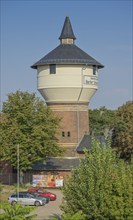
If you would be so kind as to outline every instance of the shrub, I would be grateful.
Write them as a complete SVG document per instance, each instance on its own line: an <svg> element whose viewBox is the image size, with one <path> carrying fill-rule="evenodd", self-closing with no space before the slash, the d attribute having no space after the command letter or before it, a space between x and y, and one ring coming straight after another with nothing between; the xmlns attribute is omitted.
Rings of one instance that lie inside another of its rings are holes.
<svg viewBox="0 0 133 220"><path fill-rule="evenodd" d="M106 146L100 147L100 143L94 141L91 149L89 152L85 152L85 159L82 159L78 168L72 171L72 174L68 181L65 184L63 191L64 197L64 201L62 205L62 209L66 215L72 216L80 210L85 216L85 220L127 220L133 219L133 181L132 163L128 164L118 158L115 153L110 146Z"/></svg>
<svg viewBox="0 0 133 220"><path fill-rule="evenodd" d="M5 212L0 214L0 219L3 220L29 220L33 219L36 215L29 215L30 213L34 208L35 207L24 206L24 207L19 204L14 205L14 206L10 204L2 203L1 208L1 209Z"/></svg>

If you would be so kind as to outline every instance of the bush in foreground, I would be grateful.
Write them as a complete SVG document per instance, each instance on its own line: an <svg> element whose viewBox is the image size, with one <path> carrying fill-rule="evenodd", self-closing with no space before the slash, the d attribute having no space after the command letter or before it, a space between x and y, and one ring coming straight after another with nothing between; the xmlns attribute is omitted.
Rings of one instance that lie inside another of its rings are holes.
<svg viewBox="0 0 133 220"><path fill-rule="evenodd" d="M54 217L49 220L85 220L85 215L81 212L83 211L79 211L73 215L69 214L64 214L60 217Z"/></svg>
<svg viewBox="0 0 133 220"><path fill-rule="evenodd" d="M93 145L90 151L85 153L85 159L82 159L78 168L73 171L71 176L65 184L63 191L64 201L62 205L62 209L65 215L72 216L80 210L83 214L85 220L129 220L133 219L133 165L125 163L124 161L119 159L110 147L105 146L101 148L99 143L93 141Z"/></svg>
<svg viewBox="0 0 133 220"><path fill-rule="evenodd" d="M2 203L1 208L1 209L5 212L0 214L0 219L3 220L31 220L35 217L37 216L34 214L30 215L30 212L34 210L34 207L24 206L23 206L19 204L14 205L14 206L10 204L6 203Z"/></svg>

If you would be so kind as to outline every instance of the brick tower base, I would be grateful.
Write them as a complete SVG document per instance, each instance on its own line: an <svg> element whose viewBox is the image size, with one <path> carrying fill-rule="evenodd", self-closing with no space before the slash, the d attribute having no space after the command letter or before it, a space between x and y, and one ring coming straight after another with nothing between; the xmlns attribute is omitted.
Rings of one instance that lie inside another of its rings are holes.
<svg viewBox="0 0 133 220"><path fill-rule="evenodd" d="M52 109L53 113L61 119L60 126L57 137L59 143L61 147L65 148L65 157L73 157L77 156L76 149L76 148L78 145L78 144L82 139L84 135L89 133L89 129L88 112L88 104L54 104L48 106Z"/></svg>

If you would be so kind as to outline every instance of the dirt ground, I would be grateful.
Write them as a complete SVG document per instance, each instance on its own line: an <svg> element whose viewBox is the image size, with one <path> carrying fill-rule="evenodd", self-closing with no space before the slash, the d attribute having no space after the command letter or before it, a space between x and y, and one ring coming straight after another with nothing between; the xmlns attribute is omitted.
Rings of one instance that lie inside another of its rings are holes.
<svg viewBox="0 0 133 220"><path fill-rule="evenodd" d="M62 198L63 196L61 191L57 189L50 189L49 191L57 195L57 199L55 201L51 201L47 204L44 206L37 207L35 211L31 212L38 215L37 216L34 220L50 220L50 217L60 217L61 213L62 215L62 211L61 211L59 206L60 206L62 202Z"/></svg>

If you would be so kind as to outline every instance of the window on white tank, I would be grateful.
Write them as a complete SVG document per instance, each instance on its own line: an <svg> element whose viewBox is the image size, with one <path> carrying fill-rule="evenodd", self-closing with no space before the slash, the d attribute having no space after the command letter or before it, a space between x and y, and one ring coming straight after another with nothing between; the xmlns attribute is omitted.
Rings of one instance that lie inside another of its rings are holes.
<svg viewBox="0 0 133 220"><path fill-rule="evenodd" d="M50 74L56 74L56 64L50 64Z"/></svg>
<svg viewBox="0 0 133 220"><path fill-rule="evenodd" d="M97 75L97 67L95 66L93 66L93 75Z"/></svg>

